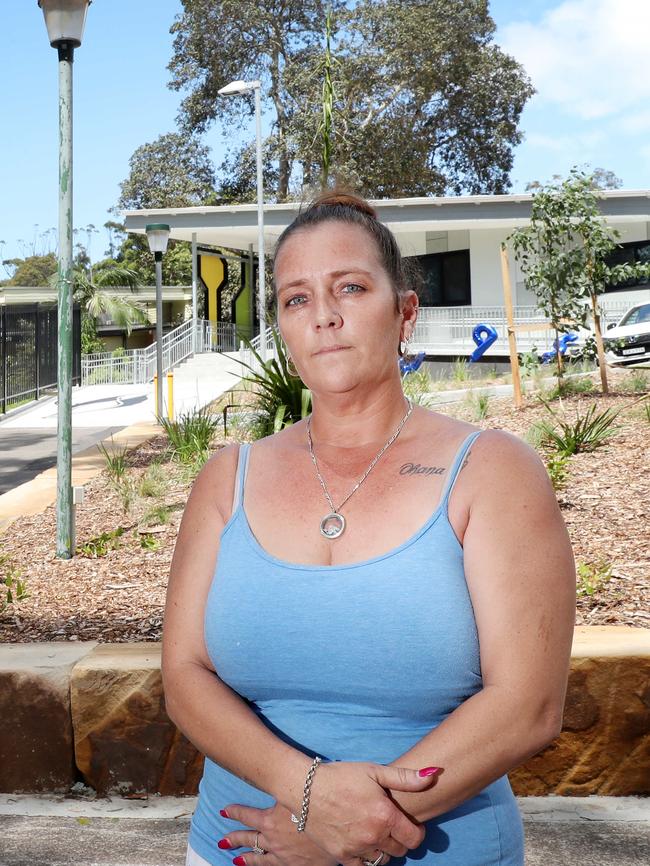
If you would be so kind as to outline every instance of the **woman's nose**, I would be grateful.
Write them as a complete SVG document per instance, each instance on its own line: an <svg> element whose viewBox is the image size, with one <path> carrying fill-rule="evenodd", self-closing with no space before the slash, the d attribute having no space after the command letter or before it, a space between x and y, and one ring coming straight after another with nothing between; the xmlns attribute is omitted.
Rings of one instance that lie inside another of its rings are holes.
<svg viewBox="0 0 650 866"><path fill-rule="evenodd" d="M316 328L340 327L342 323L342 318L340 314L331 303L325 302L318 305L316 311L315 322Z"/></svg>

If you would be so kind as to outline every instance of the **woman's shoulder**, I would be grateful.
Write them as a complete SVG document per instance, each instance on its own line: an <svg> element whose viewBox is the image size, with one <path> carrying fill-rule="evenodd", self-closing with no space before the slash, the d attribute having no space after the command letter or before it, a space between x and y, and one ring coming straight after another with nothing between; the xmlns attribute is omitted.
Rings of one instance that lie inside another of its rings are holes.
<svg viewBox="0 0 650 866"><path fill-rule="evenodd" d="M203 506L215 508L227 522L231 510L239 455L241 446L237 442L222 447L208 459L198 474L194 482L191 493L191 498L195 500L199 499Z"/></svg>
<svg viewBox="0 0 650 866"><path fill-rule="evenodd" d="M544 462L536 450L521 437L503 428L484 427L427 410L425 418L424 433L448 442L447 451L452 454L474 433L478 434L471 442L463 462L463 468L467 467L465 474L469 476L467 486L470 491L476 491L500 479L511 483L514 477L520 483L528 481L550 483Z"/></svg>

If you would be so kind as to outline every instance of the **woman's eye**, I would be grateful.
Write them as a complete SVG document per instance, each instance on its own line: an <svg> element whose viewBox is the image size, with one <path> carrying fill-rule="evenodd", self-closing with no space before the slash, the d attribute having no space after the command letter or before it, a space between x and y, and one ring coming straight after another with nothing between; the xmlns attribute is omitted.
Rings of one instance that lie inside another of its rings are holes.
<svg viewBox="0 0 650 866"><path fill-rule="evenodd" d="M342 289L348 293L359 293L365 291L365 289L363 286L356 284L346 284Z"/></svg>
<svg viewBox="0 0 650 866"><path fill-rule="evenodd" d="M286 301L285 307L299 305L305 298L305 296L294 296Z"/></svg>

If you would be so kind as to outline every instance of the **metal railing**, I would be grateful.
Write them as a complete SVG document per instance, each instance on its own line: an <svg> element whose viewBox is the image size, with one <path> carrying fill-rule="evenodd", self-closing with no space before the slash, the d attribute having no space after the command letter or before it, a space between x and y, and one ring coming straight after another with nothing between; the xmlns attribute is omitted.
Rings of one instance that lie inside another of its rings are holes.
<svg viewBox="0 0 650 866"><path fill-rule="evenodd" d="M118 354L108 353L97 353L81 356L81 375L82 385L103 384L142 384L152 381L156 372L156 343L142 349L130 349ZM238 343L235 325L228 323L214 323L204 320L188 320L163 336L163 372L170 370L194 354L212 351L236 351Z"/></svg>
<svg viewBox="0 0 650 866"><path fill-rule="evenodd" d="M469 355L476 347L472 335L473 328L482 322L491 325L497 330L498 338L485 354L505 355L509 352L505 308L501 306L474 306L470 307L420 307L415 333L410 345L413 352L424 351L428 354L458 356ZM235 325L228 323L215 323L205 320L188 320L163 336L163 372L170 370L192 355L209 351L232 352L239 351L239 358L259 372L260 365L253 353L238 337ZM83 385L125 383L140 384L152 381L156 370L156 343L142 349L124 350L121 354L103 353L81 356L81 379ZM534 345L540 352L551 350L555 334L549 329L517 332L518 351L530 351ZM603 330L609 323L617 321L631 304L601 298L601 308L603 312ZM513 311L515 323L547 323L543 312L534 306L516 306ZM266 327L267 359L275 357L275 345L272 328ZM251 347L260 353L261 339L259 334L251 340Z"/></svg>
<svg viewBox="0 0 650 866"><path fill-rule="evenodd" d="M477 324L485 323L495 328L499 337L487 350L485 355L509 355L506 311L504 306L473 306L469 307L454 307L420 308L417 323L411 344L411 351L439 355L464 356L472 353L476 346L471 334ZM555 339L555 332L547 327L536 330L517 331L517 347L520 352L531 351L535 346L539 352L550 351ZM548 320L540 309L534 306L517 306L512 310L515 324L546 324ZM617 302L601 303L602 319L601 325L604 330L610 322L616 322L629 306L629 302Z"/></svg>

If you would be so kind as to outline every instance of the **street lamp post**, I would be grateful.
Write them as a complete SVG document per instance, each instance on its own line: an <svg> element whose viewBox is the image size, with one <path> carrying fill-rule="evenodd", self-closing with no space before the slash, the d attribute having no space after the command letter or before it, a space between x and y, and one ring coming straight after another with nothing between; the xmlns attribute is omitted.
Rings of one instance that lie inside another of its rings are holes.
<svg viewBox="0 0 650 866"><path fill-rule="evenodd" d="M156 351L157 385L156 396L158 417L167 417L163 405L163 358L162 351L163 329L162 286L162 259L167 247L170 231L169 224L147 224L146 229L150 250L154 255L156 286Z"/></svg>
<svg viewBox="0 0 650 866"><path fill-rule="evenodd" d="M260 345L262 361L266 361L267 354L266 339L266 310L264 231L263 171L262 160L261 105L261 82L257 80L248 82L239 80L230 83L218 90L219 94L224 96L239 95L254 91L255 99L256 129L257 196L258 224L258 312L260 327Z"/></svg>
<svg viewBox="0 0 650 866"><path fill-rule="evenodd" d="M72 374L73 290L72 269L73 247L72 195L73 159L72 136L73 59L74 49L81 45L87 11L91 0L37 0L43 12L51 46L58 50L59 86L59 203L57 305L58 327L58 357L57 474L57 501L56 556L65 559L72 558L74 545L71 456L72 427Z"/></svg>

